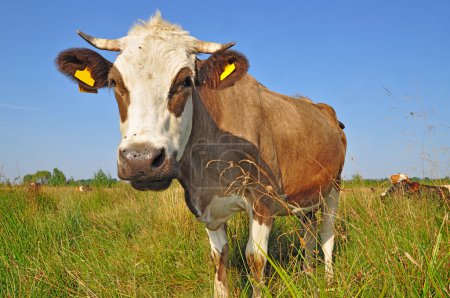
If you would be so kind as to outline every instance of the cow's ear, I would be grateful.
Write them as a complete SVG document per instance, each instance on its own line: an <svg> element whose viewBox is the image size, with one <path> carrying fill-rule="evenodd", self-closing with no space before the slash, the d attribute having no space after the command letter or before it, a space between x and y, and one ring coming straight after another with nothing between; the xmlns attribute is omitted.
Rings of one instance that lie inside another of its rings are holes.
<svg viewBox="0 0 450 298"><path fill-rule="evenodd" d="M112 63L104 58L96 52L85 48L72 48L59 53L55 61L57 67L59 71L78 83L80 87L80 91L95 92L99 88L106 87L108 84L108 75L109 71L112 66Z"/></svg>
<svg viewBox="0 0 450 298"><path fill-rule="evenodd" d="M229 50L223 52L211 55L207 60L197 60L197 76L196 78L197 84L213 89L223 89L233 85L247 73L249 66L247 58L242 54L235 51Z"/></svg>

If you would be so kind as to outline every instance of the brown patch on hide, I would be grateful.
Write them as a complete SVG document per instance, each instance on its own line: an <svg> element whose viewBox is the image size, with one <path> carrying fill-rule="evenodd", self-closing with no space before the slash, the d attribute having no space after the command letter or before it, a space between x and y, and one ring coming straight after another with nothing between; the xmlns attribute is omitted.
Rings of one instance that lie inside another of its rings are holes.
<svg viewBox="0 0 450 298"><path fill-rule="evenodd" d="M119 110L120 118L123 124L127 119L128 112L128 108L130 104L130 94L124 83L123 79L121 74L117 68L113 66L110 71L108 78L109 83L114 85L114 91Z"/></svg>
<svg viewBox="0 0 450 298"><path fill-rule="evenodd" d="M249 63L246 57L242 54L238 52L229 50L227 51L212 55L206 60L197 60L197 83L211 89L223 89L232 86L246 74L249 67ZM231 74L221 81L220 77L226 66L234 63L236 68Z"/></svg>
<svg viewBox="0 0 450 298"><path fill-rule="evenodd" d="M250 254L246 256L247 263L250 269L251 273L251 275L258 284L263 282L264 274L264 269L266 262L267 259L263 255L259 253L254 253L256 254Z"/></svg>
<svg viewBox="0 0 450 298"><path fill-rule="evenodd" d="M92 92L99 88L106 87L107 83L108 74L113 64L96 52L85 48L71 48L73 49L68 49L59 53L55 61L57 67L59 71L78 83L82 89ZM74 75L77 70L83 70L87 67L90 69L92 78L95 80L94 86L90 86L75 78Z"/></svg>
<svg viewBox="0 0 450 298"><path fill-rule="evenodd" d="M421 186L419 183L415 182L410 182L412 183L407 183L409 184L408 186L410 191L414 193L418 192L420 190L420 186Z"/></svg>
<svg viewBox="0 0 450 298"><path fill-rule="evenodd" d="M180 117L184 110L185 105L188 98L192 91L194 83L192 78L193 74L191 70L187 67L180 70L173 80L170 88L169 95L168 110L177 117Z"/></svg>
<svg viewBox="0 0 450 298"><path fill-rule="evenodd" d="M254 190L250 190L249 193L252 197L256 197L256 198L253 204L254 219L256 219L260 225L265 225L270 227L274 219L274 204L277 199L277 194L273 192L272 187L267 187L264 189L260 187L256 187ZM261 193L266 193L266 195L261 195Z"/></svg>

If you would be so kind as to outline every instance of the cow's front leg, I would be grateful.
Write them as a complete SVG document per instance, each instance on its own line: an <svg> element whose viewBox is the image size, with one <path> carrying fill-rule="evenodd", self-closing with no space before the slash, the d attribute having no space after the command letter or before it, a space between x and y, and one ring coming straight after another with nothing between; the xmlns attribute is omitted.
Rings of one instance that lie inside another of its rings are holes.
<svg viewBox="0 0 450 298"><path fill-rule="evenodd" d="M211 258L214 265L215 270L214 293L214 297L228 297L228 288L227 271L226 269L228 261L228 243L226 231L226 224L222 224L217 230L213 231L206 229L209 237L211 248Z"/></svg>
<svg viewBox="0 0 450 298"><path fill-rule="evenodd" d="M256 283L253 287L253 297L261 297L261 288L264 284L264 270L267 259L268 244L270 231L273 223L273 217L263 217L265 216L255 214L254 217L250 216L249 233L249 238L246 249L246 259L250 269L252 278Z"/></svg>

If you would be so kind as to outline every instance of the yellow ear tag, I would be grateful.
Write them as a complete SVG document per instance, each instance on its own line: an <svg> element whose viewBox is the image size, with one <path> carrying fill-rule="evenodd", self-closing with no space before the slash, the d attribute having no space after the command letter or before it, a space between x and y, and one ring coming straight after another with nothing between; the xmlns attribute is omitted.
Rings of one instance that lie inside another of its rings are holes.
<svg viewBox="0 0 450 298"><path fill-rule="evenodd" d="M74 77L78 79L84 83L92 87L94 86L95 80L92 78L90 69L87 66L85 69L81 71L79 70L76 71L74 75Z"/></svg>
<svg viewBox="0 0 450 298"><path fill-rule="evenodd" d="M223 80L231 74L236 68L234 63L226 65L225 69L224 70L220 76L220 80L222 81Z"/></svg>

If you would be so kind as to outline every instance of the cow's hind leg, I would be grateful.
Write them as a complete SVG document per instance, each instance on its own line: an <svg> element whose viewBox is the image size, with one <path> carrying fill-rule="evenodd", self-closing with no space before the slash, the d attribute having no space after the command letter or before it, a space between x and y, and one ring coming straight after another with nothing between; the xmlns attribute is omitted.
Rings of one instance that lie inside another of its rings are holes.
<svg viewBox="0 0 450 298"><path fill-rule="evenodd" d="M334 188L333 187L331 191L324 199L324 203L322 207L322 211L323 219L321 231L320 235L321 239L323 254L324 252L325 270L325 276L328 283L331 283L333 280L333 272L332 255L334 244L334 225L338 207L339 195L339 191Z"/></svg>
<svg viewBox="0 0 450 298"><path fill-rule="evenodd" d="M261 297L261 288L264 284L264 271L267 260L267 256L269 236L273 221L273 217L264 217L263 215L256 215L250 216L249 233L249 238L246 249L246 259L251 272L251 275L256 284L253 287L253 297Z"/></svg>
<svg viewBox="0 0 450 298"><path fill-rule="evenodd" d="M305 230L304 235L305 247L304 252L305 250L305 258L303 264L303 269L306 273L310 273L314 261L317 254L315 253L317 248L317 221L315 211L311 211L306 214L302 219Z"/></svg>
<svg viewBox="0 0 450 298"><path fill-rule="evenodd" d="M214 293L214 297L228 297L228 290L227 269L226 271L228 260L228 243L226 231L226 224L222 224L217 230L213 231L206 229L209 237L211 248L211 258L213 262L215 270Z"/></svg>

